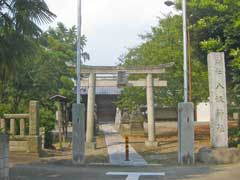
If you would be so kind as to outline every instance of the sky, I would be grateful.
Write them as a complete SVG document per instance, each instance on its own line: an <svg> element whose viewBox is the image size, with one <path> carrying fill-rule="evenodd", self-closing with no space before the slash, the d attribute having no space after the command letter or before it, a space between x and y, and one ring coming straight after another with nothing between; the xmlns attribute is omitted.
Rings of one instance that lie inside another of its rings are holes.
<svg viewBox="0 0 240 180"><path fill-rule="evenodd" d="M127 52L127 48L131 48L136 46L141 43L140 34L144 34L151 31L151 26L154 26L158 24L158 17L162 18L173 11L173 7L167 7L164 3L165 0L82 0L82 24L82 29L83 33L87 38L87 45L85 49L90 55L90 61L85 63L89 65L118 65L118 58L122 55ZM70 27L77 24L77 0L45 0L51 11L55 13L57 16L56 20L51 24L42 28L46 30L50 26L55 27L57 22L63 22L68 27Z"/></svg>

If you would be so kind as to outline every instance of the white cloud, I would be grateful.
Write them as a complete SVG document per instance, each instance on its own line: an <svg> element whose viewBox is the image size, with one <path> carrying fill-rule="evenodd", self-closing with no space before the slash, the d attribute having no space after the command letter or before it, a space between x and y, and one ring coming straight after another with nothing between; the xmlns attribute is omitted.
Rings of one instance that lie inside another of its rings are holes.
<svg viewBox="0 0 240 180"><path fill-rule="evenodd" d="M164 0L82 0L83 6L83 33L88 37L87 49L91 56L91 60L88 64L99 65L113 65L117 62L117 58L125 51L125 47L130 47L136 45L139 41L138 34L142 34L147 31L150 31L150 27L158 22L156 16L162 16L161 13L168 14L172 9L164 5ZM46 0L51 10L59 16L53 24L54 26L59 20L69 27L76 24L77 10L77 0Z"/></svg>

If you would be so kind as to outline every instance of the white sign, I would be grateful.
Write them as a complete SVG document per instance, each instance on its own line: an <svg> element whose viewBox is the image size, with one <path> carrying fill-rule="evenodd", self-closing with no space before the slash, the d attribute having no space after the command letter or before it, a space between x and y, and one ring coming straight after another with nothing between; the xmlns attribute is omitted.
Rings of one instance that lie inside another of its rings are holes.
<svg viewBox="0 0 240 180"><path fill-rule="evenodd" d="M164 172L160 173L151 173L135 172L109 172L107 173L106 174L106 175L119 176L127 176L126 180L137 180L141 177L139 176L165 176L165 173Z"/></svg>

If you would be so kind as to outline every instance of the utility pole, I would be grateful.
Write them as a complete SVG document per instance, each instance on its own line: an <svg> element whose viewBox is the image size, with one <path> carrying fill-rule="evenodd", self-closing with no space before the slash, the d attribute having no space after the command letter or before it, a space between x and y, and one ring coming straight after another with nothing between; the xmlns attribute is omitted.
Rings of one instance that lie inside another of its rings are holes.
<svg viewBox="0 0 240 180"><path fill-rule="evenodd" d="M187 21L186 8L187 10L186 5L186 0L182 0L183 22L183 43L184 59L184 102L188 102L188 48L187 31Z"/></svg>
<svg viewBox="0 0 240 180"><path fill-rule="evenodd" d="M78 0L78 7L77 11L78 15L77 22L77 70L76 68L77 76L77 104L80 104L81 102L80 86L81 72L81 35L82 31L81 33L82 25L82 16L81 12L82 8L81 0Z"/></svg>
<svg viewBox="0 0 240 180"><path fill-rule="evenodd" d="M191 102L192 100L192 70L190 52L190 31L188 28L189 20L187 23L187 7L186 0L182 0L182 5L183 23L183 45L184 63L184 102ZM176 3L171 0L168 0L163 3L168 6L176 5Z"/></svg>
<svg viewBox="0 0 240 180"><path fill-rule="evenodd" d="M77 65L76 69L77 77L77 82L76 95L77 93L76 103L72 105L72 119L73 123L72 142L72 156L73 164L84 164L85 158L85 107L81 102L81 94L80 90L81 76L81 38L82 18L81 12L82 8L82 5L81 0L76 0L78 1L77 10L78 15L77 22Z"/></svg>
<svg viewBox="0 0 240 180"><path fill-rule="evenodd" d="M191 99L191 94L188 94L188 90L192 91L191 90L191 86L187 86L189 85L189 80L192 81L189 78L188 69L188 64L190 68L190 44L188 36L190 37L190 34L188 34L187 23L187 5L186 0L182 0L182 4L183 24L183 40L184 68L183 66L184 72L184 102L178 104L178 145L179 143L178 150L178 162L181 164L186 164L184 163L193 164L195 163L194 148L194 118L193 111L194 107L193 103L189 102ZM164 3L168 6L174 5L175 3L169 0ZM188 157L188 158L187 162L185 161L186 157Z"/></svg>
<svg viewBox="0 0 240 180"><path fill-rule="evenodd" d="M191 45L190 47L191 42L191 38L189 26L190 22L189 18L188 21L188 79L189 77L188 82L189 86L187 87L189 87L188 91L189 91L188 95L189 93L188 100L190 102L192 102L192 70L191 55Z"/></svg>

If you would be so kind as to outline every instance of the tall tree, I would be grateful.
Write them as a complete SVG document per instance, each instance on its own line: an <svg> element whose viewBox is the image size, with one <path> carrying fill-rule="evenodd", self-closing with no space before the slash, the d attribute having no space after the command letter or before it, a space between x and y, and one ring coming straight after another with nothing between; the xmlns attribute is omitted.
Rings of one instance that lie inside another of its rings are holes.
<svg viewBox="0 0 240 180"><path fill-rule="evenodd" d="M41 35L42 31L39 26L39 25L48 23L52 21L56 16L49 10L47 5L44 0L0 0L0 72L1 78L6 78L9 71L14 72L12 70L18 61L34 54L34 49L35 45L33 41L31 41L35 39Z"/></svg>
<svg viewBox="0 0 240 180"><path fill-rule="evenodd" d="M240 14L239 10L240 6L240 0L188 0L188 15L191 23L190 29L192 33L192 43L194 51L194 55L200 58L200 60L206 64L207 62L207 54L213 51L218 52L220 51L225 52L226 61L227 77L228 81L227 82L229 89L229 101L234 101L240 103L240 99L239 95L240 91L240 82L239 78L240 70L240 63L239 59L240 55L240 40Z"/></svg>
<svg viewBox="0 0 240 180"><path fill-rule="evenodd" d="M158 76L161 79L166 79L168 82L168 86L165 88L155 88L155 102L160 106L176 106L177 103L183 100L183 75L182 32L182 18L179 16L170 16L163 19L159 19L159 23L158 26L152 28L151 33L141 36L144 42L137 47L129 50L127 54L122 58L122 64L125 66L133 66L138 65L142 66L153 65L157 65L167 63L174 62L174 67L167 69L167 74ZM193 101L196 102L202 101L207 99L208 95L208 89L203 90L199 90L199 86L206 86L207 82L207 78L206 67L203 65L195 58L193 61L193 77L194 81L193 86ZM145 91L141 89L134 89L132 93L128 87L123 94L120 100L117 104L120 106L124 106L130 104L125 101L126 100L133 102L137 105L145 103ZM139 93L138 99L130 94L135 94L134 91Z"/></svg>

